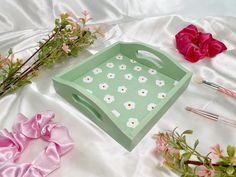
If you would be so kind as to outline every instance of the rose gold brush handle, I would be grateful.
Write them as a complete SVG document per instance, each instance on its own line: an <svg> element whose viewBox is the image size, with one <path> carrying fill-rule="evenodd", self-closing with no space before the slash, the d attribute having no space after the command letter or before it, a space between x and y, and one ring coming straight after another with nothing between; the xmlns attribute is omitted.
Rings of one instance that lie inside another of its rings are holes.
<svg viewBox="0 0 236 177"><path fill-rule="evenodd" d="M219 87L218 89L217 87L217 91L218 91L227 95L231 97L236 99L236 92L229 89L223 87Z"/></svg>

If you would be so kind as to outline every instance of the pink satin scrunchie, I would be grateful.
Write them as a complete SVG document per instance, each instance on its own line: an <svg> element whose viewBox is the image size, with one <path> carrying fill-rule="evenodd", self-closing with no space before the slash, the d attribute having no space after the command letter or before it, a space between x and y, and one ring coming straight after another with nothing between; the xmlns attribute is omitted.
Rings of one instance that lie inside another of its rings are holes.
<svg viewBox="0 0 236 177"><path fill-rule="evenodd" d="M206 33L198 32L198 31L197 27L191 24L192 25L190 25L183 29L175 35L176 43L176 47L180 53L184 55L185 59L191 62L196 62L205 57L213 57L227 49L227 47L221 42L213 38L211 34L210 33Z"/></svg>
<svg viewBox="0 0 236 177"><path fill-rule="evenodd" d="M17 122L12 126L12 132L10 132L6 129L0 130L0 177L44 177L46 176L55 170L60 167L60 157L70 151L73 147L73 142L66 127L63 126L58 123L54 122L53 123L54 113L48 111L48 112L37 114L31 119L27 119L23 114L19 114L17 118ZM39 155L34 159L32 163L28 163L18 164L15 163L20 157L22 153L27 147L30 141L37 138L41 138L49 142L49 143Z"/></svg>

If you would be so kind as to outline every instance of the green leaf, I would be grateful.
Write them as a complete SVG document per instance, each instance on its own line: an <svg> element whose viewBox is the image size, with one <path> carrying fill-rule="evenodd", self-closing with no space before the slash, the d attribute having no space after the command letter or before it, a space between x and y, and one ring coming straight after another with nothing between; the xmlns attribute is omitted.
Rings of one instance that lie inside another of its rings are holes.
<svg viewBox="0 0 236 177"><path fill-rule="evenodd" d="M75 46L73 49L72 47L70 54L74 57L76 57L78 52L77 48Z"/></svg>
<svg viewBox="0 0 236 177"><path fill-rule="evenodd" d="M235 147L230 145L227 147L227 152L229 156L230 157L234 157L235 153Z"/></svg>
<svg viewBox="0 0 236 177"><path fill-rule="evenodd" d="M233 166L231 166L226 169L226 173L229 175L232 175L233 174L235 170Z"/></svg>
<svg viewBox="0 0 236 177"><path fill-rule="evenodd" d="M199 143L199 140L197 139L194 144L194 149L196 149Z"/></svg>
<svg viewBox="0 0 236 177"><path fill-rule="evenodd" d="M182 158L186 161L190 159L191 157L191 153L187 152L181 155L183 156L180 158Z"/></svg>
<svg viewBox="0 0 236 177"><path fill-rule="evenodd" d="M12 48L10 48L8 52L9 57L13 52Z"/></svg>
<svg viewBox="0 0 236 177"><path fill-rule="evenodd" d="M185 168L185 166L189 166L184 163L189 160L191 157L191 153L187 152L183 154L182 153L180 164L181 168Z"/></svg>
<svg viewBox="0 0 236 177"><path fill-rule="evenodd" d="M186 130L181 134L183 135L188 134L192 134L194 132L191 130Z"/></svg>

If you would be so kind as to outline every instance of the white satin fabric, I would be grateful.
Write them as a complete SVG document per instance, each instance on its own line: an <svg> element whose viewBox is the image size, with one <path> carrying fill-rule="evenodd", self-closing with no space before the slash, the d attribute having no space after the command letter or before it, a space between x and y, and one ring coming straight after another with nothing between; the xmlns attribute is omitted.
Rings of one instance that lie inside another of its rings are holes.
<svg viewBox="0 0 236 177"><path fill-rule="evenodd" d="M0 0L0 51L3 52L12 46L17 56L25 58L34 52L38 41L47 35L52 28L56 15L69 10L76 16L84 9L88 9L95 20L91 23L103 26L105 33L105 38L99 40L87 50L83 51L78 57L69 59L57 65L51 69L45 69L38 77L34 79L32 84L27 86L13 94L8 95L0 99L0 127L10 128L15 120L17 113L21 112L28 116L33 116L36 112L51 110L56 113L56 120L68 127L75 142L75 148L69 154L62 158L61 168L49 175L51 177L154 177L163 177L178 176L164 168L159 167L159 162L151 153L155 143L151 138L153 134L159 131L179 127L179 131L192 128L196 133L189 138L190 142L197 138L202 142L198 149L206 154L209 146L219 143L224 147L228 144L236 145L236 129L203 119L184 110L185 105L189 105L217 113L236 120L236 101L232 99L219 94L205 87L191 83L186 91L169 110L132 152L128 152L88 119L56 94L52 84L52 77L61 72L66 68L77 63L103 48L119 40L126 41L141 41L163 49L191 71L200 74L211 81L236 89L236 25L235 11L236 1L232 0L206 0L174 0L170 1L160 0L131 0L127 1L109 0L90 1L74 0L67 1L57 0ZM186 62L180 54L175 50L174 35L189 23L193 23L201 27L204 31L212 33L214 37L225 43L229 50L211 59L206 59L194 64ZM31 162L44 146L46 142L36 141L26 151L19 162Z"/></svg>

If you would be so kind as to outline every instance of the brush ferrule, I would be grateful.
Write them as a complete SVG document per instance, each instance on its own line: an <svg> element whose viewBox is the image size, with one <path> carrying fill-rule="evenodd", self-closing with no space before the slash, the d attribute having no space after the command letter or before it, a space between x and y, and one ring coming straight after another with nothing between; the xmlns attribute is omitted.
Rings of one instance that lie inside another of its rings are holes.
<svg viewBox="0 0 236 177"><path fill-rule="evenodd" d="M212 87L210 88L218 89L220 86L211 82L205 81L204 79L203 83L206 85Z"/></svg>

